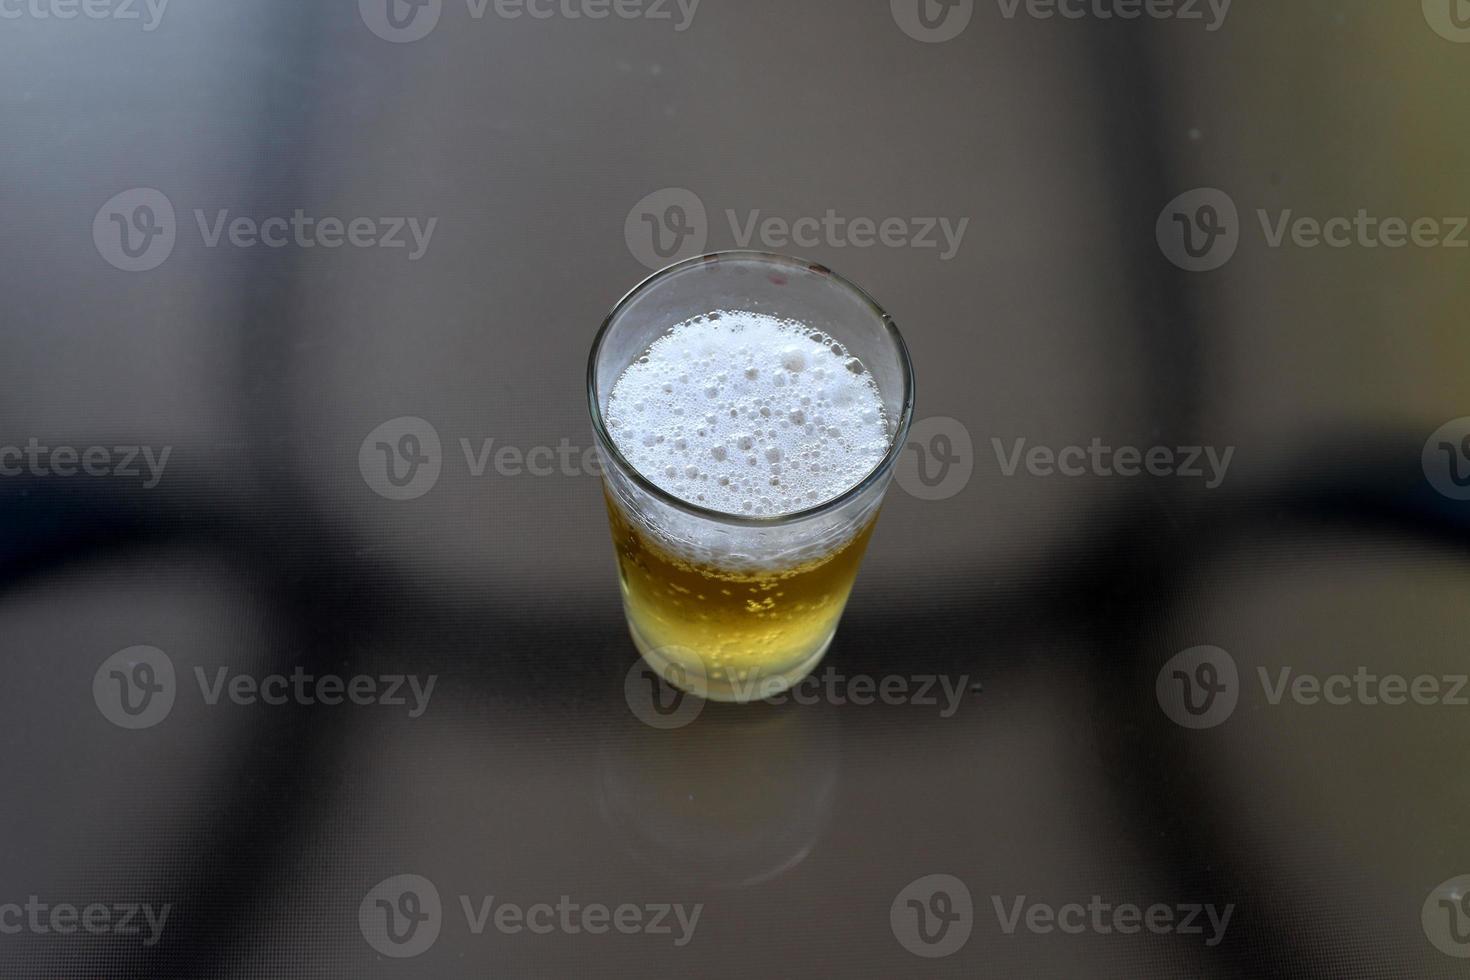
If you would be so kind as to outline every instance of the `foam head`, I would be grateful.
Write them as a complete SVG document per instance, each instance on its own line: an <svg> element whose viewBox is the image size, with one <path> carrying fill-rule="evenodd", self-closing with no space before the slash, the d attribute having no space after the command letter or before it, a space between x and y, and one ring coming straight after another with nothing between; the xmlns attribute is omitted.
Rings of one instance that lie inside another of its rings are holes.
<svg viewBox="0 0 1470 980"><path fill-rule="evenodd" d="M708 509L743 517L775 517L821 506L859 483L882 461L890 446L889 425L878 389L865 367L831 336L795 321L749 312L723 310L685 320L657 340L620 375L609 396L606 414L608 432L620 452L638 472L670 495Z"/></svg>

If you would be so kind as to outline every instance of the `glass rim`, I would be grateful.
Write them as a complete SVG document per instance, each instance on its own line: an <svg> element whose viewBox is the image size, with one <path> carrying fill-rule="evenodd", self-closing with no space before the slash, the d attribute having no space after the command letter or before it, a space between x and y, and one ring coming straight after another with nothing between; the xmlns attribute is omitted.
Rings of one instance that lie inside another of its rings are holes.
<svg viewBox="0 0 1470 980"><path fill-rule="evenodd" d="M709 521L750 528L772 528L796 524L835 510L864 494L890 473L905 445L912 421L915 398L914 373L909 351L894 319L861 287L822 264L792 256L757 250L729 250L710 253L679 261L649 275L625 294L606 316L594 340L587 367L587 394L595 433L600 447L640 490L669 507ZM667 278L704 264L733 260L751 260L789 269L799 269L821 275L856 296L881 321L898 357L903 389L900 410L889 449L882 458L861 480L840 494L813 507L772 517L743 516L712 509L681 499L653 483L625 458L606 429L598 395L597 372L599 356L613 323L631 302Z"/></svg>

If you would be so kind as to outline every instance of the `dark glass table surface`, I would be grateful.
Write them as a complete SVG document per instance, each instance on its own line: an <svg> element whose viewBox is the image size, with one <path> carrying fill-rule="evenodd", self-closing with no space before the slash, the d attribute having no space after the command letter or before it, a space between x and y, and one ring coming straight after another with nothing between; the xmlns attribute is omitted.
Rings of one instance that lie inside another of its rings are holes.
<svg viewBox="0 0 1470 980"><path fill-rule="evenodd" d="M1456 109L1470 65L1464 4L1307 0L1293 4L662 1L80 3L0 2L0 646L7 672L0 688L0 973L17 977L867 976L1456 977L1470 953L1465 707L1470 457L1463 241L1470 143ZM738 247L796 253L861 283L895 316L919 377L916 423L842 627L806 704L707 706L668 730L640 716L584 397L585 356L605 312L659 261ZM387 482L379 442L405 467Z"/></svg>

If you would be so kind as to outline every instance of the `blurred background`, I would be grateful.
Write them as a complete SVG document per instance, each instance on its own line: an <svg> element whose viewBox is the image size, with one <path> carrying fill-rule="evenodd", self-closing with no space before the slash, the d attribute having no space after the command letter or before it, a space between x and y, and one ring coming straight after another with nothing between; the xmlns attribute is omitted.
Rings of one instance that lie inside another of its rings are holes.
<svg viewBox="0 0 1470 980"><path fill-rule="evenodd" d="M1454 107L1470 70L1470 2L1103 0L700 0L0 1L0 651L8 668L0 692L0 973L18 977L868 976L1461 977L1470 969L1466 759L1470 552L1470 386L1465 379L1470 140ZM646 725L625 682L637 658L624 628L586 411L584 361L605 312L658 264L737 246L800 254L854 279L894 314L916 361L919 419L827 667L842 678L929 680L936 698L706 708L676 731ZM509 931L475 917L494 903L702 907L694 932ZM1011 910L1090 903L1232 910L1225 930L1049 929ZM1073 477L1014 453L1098 444L1174 452L1173 472L1124 474L1091 461ZM1341 704L1281 691L1283 676L1435 677L1438 694L1390 706L1356 683ZM363 703L252 696L252 683L292 676L374 679ZM428 462L405 489L385 484L370 449L380 431L421 435ZM368 925L383 906L427 924L405 945ZM82 925L35 906L105 907ZM1225 700L1189 701L1194 681Z"/></svg>

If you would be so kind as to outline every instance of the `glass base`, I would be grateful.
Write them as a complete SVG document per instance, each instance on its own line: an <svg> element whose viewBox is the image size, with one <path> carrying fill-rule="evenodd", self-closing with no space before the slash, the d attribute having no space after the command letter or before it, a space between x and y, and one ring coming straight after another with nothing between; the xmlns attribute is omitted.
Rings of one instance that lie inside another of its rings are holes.
<svg viewBox="0 0 1470 980"><path fill-rule="evenodd" d="M665 682L707 700L728 703L745 703L767 699L787 691L808 676L822 660L835 637L835 627L812 655L795 666L778 673L735 679L707 677L689 678L686 665L662 654L645 640L630 621L628 626L631 637L642 658Z"/></svg>

